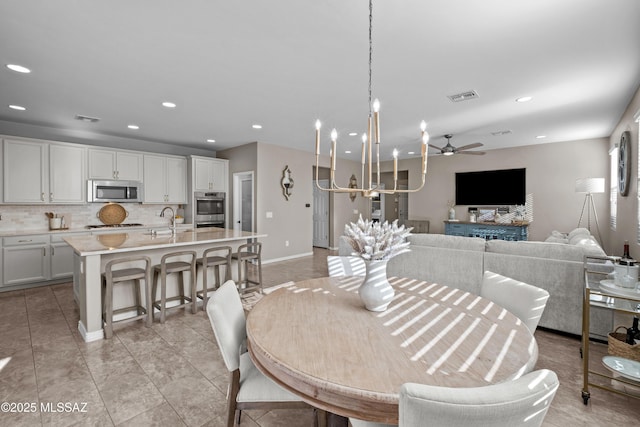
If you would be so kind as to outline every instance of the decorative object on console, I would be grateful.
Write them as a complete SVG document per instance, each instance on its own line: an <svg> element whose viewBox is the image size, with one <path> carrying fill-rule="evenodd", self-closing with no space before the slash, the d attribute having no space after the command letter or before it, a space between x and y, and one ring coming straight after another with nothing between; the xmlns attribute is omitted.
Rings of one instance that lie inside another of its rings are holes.
<svg viewBox="0 0 640 427"><path fill-rule="evenodd" d="M364 280L358 291L361 299L369 311L385 311L395 294L393 287L388 283L386 269L388 260L395 256L409 251L409 243L406 239L411 233L411 228L406 228L398 225L396 220L389 224L387 220L383 223L364 220L360 216L358 222L345 225L344 237L353 250L352 255L361 257L365 262L366 271Z"/></svg>
<svg viewBox="0 0 640 427"><path fill-rule="evenodd" d="M605 189L605 182L604 178L585 178L576 180L575 189L575 193L585 193L585 197L579 220L577 226L579 228L584 215L585 209L587 210L587 230L591 231L590 224L592 211L595 220L596 228L598 235L597 239L599 240L601 236L599 229L599 224L597 214L593 200L593 194L604 193Z"/></svg>
<svg viewBox="0 0 640 427"><path fill-rule="evenodd" d="M291 178L292 173L290 169L289 169L287 164L283 171L283 176L281 180L281 185L283 190L283 194L286 200L288 200L292 193L291 190L294 185L294 181L292 177Z"/></svg>
<svg viewBox="0 0 640 427"><path fill-rule="evenodd" d="M618 152L618 188L621 196L627 196L629 191L631 174L631 155L630 140L631 136L629 131L624 131L621 136Z"/></svg>
<svg viewBox="0 0 640 427"><path fill-rule="evenodd" d="M448 201L449 208L448 215L448 220L455 220L456 213L455 208L455 203L453 203L450 201Z"/></svg>
<svg viewBox="0 0 640 427"><path fill-rule="evenodd" d="M372 36L373 9L371 0L369 0L369 48L368 75L369 79L368 90L368 100L369 110L367 131L362 137L361 181L362 187L358 188L348 187L339 187L335 182L335 176L337 153L337 132L335 128L331 131L331 148L330 155L331 159L330 178L330 185L326 188L320 187L319 174L320 136L321 121L316 120L316 185L320 190L333 192L354 194L361 193L364 197L371 198L382 194L411 193L419 191L425 185L427 162L427 145L430 137L426 131L426 124L423 120L420 125L421 133L421 183L416 189L398 189L398 166L397 162L398 150L393 150L393 169L394 183L393 188L386 189L381 186L380 173L380 131L379 114L380 102L376 99L372 104L372 55L373 51ZM373 149L374 137L375 141L377 179L374 185L373 174ZM365 187L365 168L368 164L368 185Z"/></svg>

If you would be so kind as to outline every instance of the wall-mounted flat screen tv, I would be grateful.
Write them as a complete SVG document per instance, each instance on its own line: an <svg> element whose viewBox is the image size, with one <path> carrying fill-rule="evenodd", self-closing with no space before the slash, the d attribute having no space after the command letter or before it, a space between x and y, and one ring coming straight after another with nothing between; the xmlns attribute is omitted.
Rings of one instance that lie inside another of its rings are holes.
<svg viewBox="0 0 640 427"><path fill-rule="evenodd" d="M464 172L459 172L455 174L456 183L456 205L476 205L483 206L506 205L521 205L525 204L526 170L524 167L519 169L511 169L484 171Z"/></svg>

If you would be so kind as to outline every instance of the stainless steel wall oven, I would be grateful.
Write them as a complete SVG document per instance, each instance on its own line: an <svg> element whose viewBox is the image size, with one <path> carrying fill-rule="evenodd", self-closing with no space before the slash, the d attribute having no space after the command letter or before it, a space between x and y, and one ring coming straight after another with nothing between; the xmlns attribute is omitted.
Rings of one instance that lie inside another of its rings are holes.
<svg viewBox="0 0 640 427"><path fill-rule="evenodd" d="M194 218L194 224L196 228L207 227L219 227L226 228L226 222L225 216L226 208L226 194L223 192L194 192L194 209L195 213Z"/></svg>

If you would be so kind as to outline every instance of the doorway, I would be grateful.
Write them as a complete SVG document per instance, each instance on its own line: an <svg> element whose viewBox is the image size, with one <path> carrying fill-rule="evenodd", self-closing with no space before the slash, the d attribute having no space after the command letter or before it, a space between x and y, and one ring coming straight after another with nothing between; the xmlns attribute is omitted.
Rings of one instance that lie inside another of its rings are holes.
<svg viewBox="0 0 640 427"><path fill-rule="evenodd" d="M254 231L254 209L253 205L254 195L254 171L249 171L245 172L233 173L233 229L238 230L252 232Z"/></svg>
<svg viewBox="0 0 640 427"><path fill-rule="evenodd" d="M320 190L316 184L319 183L323 188L327 188L329 184L329 180L325 179L321 179L317 181L313 180L313 247L329 248L329 192Z"/></svg>

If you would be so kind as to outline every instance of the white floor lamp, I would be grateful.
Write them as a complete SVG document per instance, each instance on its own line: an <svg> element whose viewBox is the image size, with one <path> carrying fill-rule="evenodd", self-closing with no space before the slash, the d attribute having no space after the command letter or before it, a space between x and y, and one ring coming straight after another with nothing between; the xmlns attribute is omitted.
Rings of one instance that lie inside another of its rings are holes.
<svg viewBox="0 0 640 427"><path fill-rule="evenodd" d="M586 208L587 214L587 229L591 232L590 224L591 222L591 215L592 211L595 220L597 235L598 233L598 240L601 239L597 214L593 201L593 194L598 193L605 193L605 178L584 178L576 180L575 191L577 193L586 193L582 209L577 227L580 227Z"/></svg>

